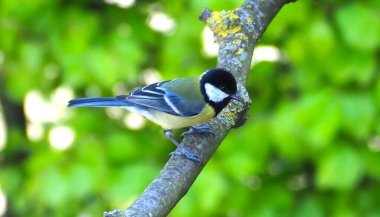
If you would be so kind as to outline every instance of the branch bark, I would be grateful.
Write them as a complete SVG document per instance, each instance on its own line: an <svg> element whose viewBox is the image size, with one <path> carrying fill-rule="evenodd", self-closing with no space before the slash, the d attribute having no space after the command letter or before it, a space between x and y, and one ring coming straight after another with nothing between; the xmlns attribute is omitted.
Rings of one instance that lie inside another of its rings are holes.
<svg viewBox="0 0 380 217"><path fill-rule="evenodd" d="M230 70L235 77L239 85L239 91L244 100L244 103L239 103L234 101L226 108L214 119L205 123L213 132L215 136L189 135L185 136L182 143L187 149L200 156L203 164L197 164L181 156L172 156L161 171L157 178L151 183L134 203L125 211L116 210L104 213L105 217L138 216L166 216L185 194L231 128L239 127L245 123L250 104L250 99L244 87L247 81L248 73L250 68L253 50L256 44L270 22L276 14L289 0L247 0L242 6L234 10L217 12L206 8L200 15L200 20L204 22L213 32L219 45L218 66Z"/></svg>

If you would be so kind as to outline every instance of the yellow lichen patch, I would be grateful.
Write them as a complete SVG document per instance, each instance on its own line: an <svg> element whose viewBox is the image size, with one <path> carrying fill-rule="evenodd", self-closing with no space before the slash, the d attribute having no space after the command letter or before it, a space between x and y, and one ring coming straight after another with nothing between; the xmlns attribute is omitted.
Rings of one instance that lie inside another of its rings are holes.
<svg viewBox="0 0 380 217"><path fill-rule="evenodd" d="M239 38L237 38L232 41L233 44L240 44L245 42L248 41L248 36L246 34L242 33L238 35L241 37Z"/></svg>
<svg viewBox="0 0 380 217"><path fill-rule="evenodd" d="M236 44L241 44L242 43L242 39L238 38L236 39L231 43Z"/></svg>
<svg viewBox="0 0 380 217"><path fill-rule="evenodd" d="M237 55L239 55L243 53L244 51L245 50L241 48L239 49L234 53Z"/></svg>
<svg viewBox="0 0 380 217"><path fill-rule="evenodd" d="M237 13L233 10L232 11L212 12L210 17L207 20L207 24L217 37L218 41L224 38L228 35L230 34L234 34L239 32L242 30L241 26L241 22L239 16L235 14Z"/></svg>
<svg viewBox="0 0 380 217"><path fill-rule="evenodd" d="M252 23L253 21L254 20L250 17L248 17L247 20L248 23Z"/></svg>

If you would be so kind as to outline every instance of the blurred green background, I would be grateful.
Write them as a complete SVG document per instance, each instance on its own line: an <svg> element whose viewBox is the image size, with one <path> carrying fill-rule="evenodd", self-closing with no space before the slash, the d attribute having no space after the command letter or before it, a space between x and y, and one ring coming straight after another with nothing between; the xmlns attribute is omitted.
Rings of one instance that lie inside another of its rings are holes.
<svg viewBox="0 0 380 217"><path fill-rule="evenodd" d="M244 1L198 0L190 1L76 0L0 0L0 216L101 216L104 210L125 209L156 176L165 163L174 147L164 136L159 127L147 122L139 116L117 109L98 109L94 108L66 109L67 101L75 97L111 96L126 93L135 87L161 80L198 74L216 65L216 53L211 34L197 18L205 6L215 10L234 9ZM253 101L248 122L242 127L230 133L182 201L175 207L170 216L310 216L335 216L339 217L362 216L380 216L380 78L380 0L356 1L335 0L331 1L299 1L285 6L271 23L256 49L247 87Z"/></svg>

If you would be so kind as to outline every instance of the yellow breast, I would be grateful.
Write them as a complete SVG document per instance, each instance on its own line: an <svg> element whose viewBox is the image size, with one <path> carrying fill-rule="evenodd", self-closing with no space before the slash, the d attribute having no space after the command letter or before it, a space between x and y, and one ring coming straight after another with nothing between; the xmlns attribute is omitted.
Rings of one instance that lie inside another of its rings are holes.
<svg viewBox="0 0 380 217"><path fill-rule="evenodd" d="M192 126L199 124L213 118L215 114L214 110L211 106L207 105L206 105L204 109L202 110L200 114L193 116L185 117L177 116L166 113L160 112L158 111L152 112L152 116L149 119L155 123L161 126L163 129L168 130L181 128L185 127Z"/></svg>

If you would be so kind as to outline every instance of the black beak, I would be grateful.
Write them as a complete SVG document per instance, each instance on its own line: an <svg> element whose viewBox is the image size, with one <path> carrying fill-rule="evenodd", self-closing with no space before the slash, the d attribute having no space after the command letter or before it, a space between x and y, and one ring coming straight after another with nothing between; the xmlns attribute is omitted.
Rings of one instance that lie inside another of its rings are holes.
<svg viewBox="0 0 380 217"><path fill-rule="evenodd" d="M238 95L238 93L237 93L233 95L231 95L231 98L241 102L245 102L244 101L242 97Z"/></svg>

